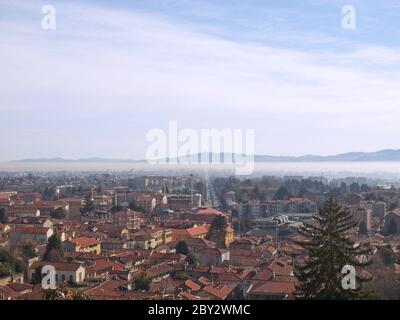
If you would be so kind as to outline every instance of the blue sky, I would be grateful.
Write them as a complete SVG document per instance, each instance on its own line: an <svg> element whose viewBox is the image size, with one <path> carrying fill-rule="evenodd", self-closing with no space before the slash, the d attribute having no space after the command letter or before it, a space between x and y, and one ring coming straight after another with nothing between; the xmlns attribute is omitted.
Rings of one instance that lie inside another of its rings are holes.
<svg viewBox="0 0 400 320"><path fill-rule="evenodd" d="M400 2L392 0L366 1L305 0L301 1L222 0L217 1L183 0L82 1L24 1L0 0L0 110L1 114L0 137L0 160L62 156L68 158L100 156L114 158L143 158L148 144L145 139L147 131L154 128L166 129L169 121L178 121L179 128L256 129L256 153L289 155L310 154L330 154L352 151L373 151L386 148L400 148L398 125L400 118L400 31L399 26ZM41 29L41 7L47 3L57 9L57 30L48 31ZM344 30L341 26L343 5L354 5L357 13L357 30Z"/></svg>

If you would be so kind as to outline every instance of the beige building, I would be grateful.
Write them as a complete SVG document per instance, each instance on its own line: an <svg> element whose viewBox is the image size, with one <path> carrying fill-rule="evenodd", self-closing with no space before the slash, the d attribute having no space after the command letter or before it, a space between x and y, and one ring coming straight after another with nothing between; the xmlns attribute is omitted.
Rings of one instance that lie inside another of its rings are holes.
<svg viewBox="0 0 400 320"><path fill-rule="evenodd" d="M28 278L30 282L33 275L37 270L41 270L42 267L46 265L50 265L54 266L56 274L55 275L55 281L58 286L66 282L78 283L82 283L85 279L85 268L81 264L77 263L57 263L41 261L39 262L35 262L29 267L28 272Z"/></svg>
<svg viewBox="0 0 400 320"><path fill-rule="evenodd" d="M11 206L6 209L6 213L7 217L11 218L28 217L39 217L41 214L40 210L35 206L33 205L15 205Z"/></svg>
<svg viewBox="0 0 400 320"><path fill-rule="evenodd" d="M64 241L64 246L65 250L72 252L78 252L93 253L100 254L101 252L101 246L100 242L94 239L86 237L80 237L78 238L70 239L66 241Z"/></svg>
<svg viewBox="0 0 400 320"><path fill-rule="evenodd" d="M26 217L22 218L17 218L15 219L10 223L13 228L18 227L30 226L35 227L40 227L53 228L53 224L51 220L49 218L45 217Z"/></svg>
<svg viewBox="0 0 400 320"><path fill-rule="evenodd" d="M122 228L126 228L129 230L139 230L140 228L140 218L135 212L128 209L128 210L123 211L114 213L112 218L113 220L113 225Z"/></svg>
<svg viewBox="0 0 400 320"><path fill-rule="evenodd" d="M168 243L172 241L172 229L166 229L155 227L152 228L144 229L139 231L133 235L133 239L135 246L144 249L153 249L163 244Z"/></svg>
<svg viewBox="0 0 400 320"><path fill-rule="evenodd" d="M9 234L9 237L11 241L17 244L22 244L27 241L34 241L40 244L46 244L48 239L53 235L53 229L39 226L23 226L21 227L17 227L11 230Z"/></svg>

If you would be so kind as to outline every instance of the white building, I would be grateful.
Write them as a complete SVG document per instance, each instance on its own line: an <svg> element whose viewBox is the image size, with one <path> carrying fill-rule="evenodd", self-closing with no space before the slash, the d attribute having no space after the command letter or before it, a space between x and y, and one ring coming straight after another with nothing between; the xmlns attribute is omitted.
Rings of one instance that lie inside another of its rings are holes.
<svg viewBox="0 0 400 320"><path fill-rule="evenodd" d="M40 270L46 265L52 265L55 269L55 283L59 286L66 282L81 284L85 279L85 268L81 264L77 263L57 263L51 262L40 261L32 263L28 270L28 277L31 281L33 274Z"/></svg>

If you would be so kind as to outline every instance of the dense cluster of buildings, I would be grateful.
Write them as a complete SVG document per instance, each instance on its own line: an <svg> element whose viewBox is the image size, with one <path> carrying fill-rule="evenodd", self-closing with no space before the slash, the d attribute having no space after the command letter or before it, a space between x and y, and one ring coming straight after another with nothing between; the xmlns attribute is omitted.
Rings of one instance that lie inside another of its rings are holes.
<svg viewBox="0 0 400 320"><path fill-rule="evenodd" d="M17 190L0 190L0 204L5 213L6 221L0 225L0 247L9 250L25 263L25 271L20 274L11 273L2 277L0 281L0 299L44 299L44 290L41 283L36 280L43 266L51 265L56 269L55 280L58 287L64 290L78 290L91 299L177 299L188 300L265 299L289 299L293 293L295 281L292 266L292 257L286 253L297 249L293 242L281 243L285 247L285 254L280 252L273 238L267 235L248 235L238 236L232 226L232 213L204 206L202 195L191 190L187 193L179 183L168 185L171 192L166 192L165 178L132 178L127 186L89 188L86 196L72 197L66 190L72 186L57 187L56 199L44 201L40 192L30 192ZM62 240L64 255L53 260L45 254L49 241L55 234ZM213 241L207 236L216 217L222 217L225 222L222 242ZM147 290L135 290L135 280L144 276L151 280ZM33 257L23 257L23 248L28 242L36 251ZM184 242L188 251L184 253L176 251L179 242ZM188 262L188 255L194 256L195 262Z"/></svg>
<svg viewBox="0 0 400 320"><path fill-rule="evenodd" d="M243 204L239 204L238 208L238 212L239 218L244 219L254 219L262 217L270 217L283 214L294 216L297 214L307 214L311 217L313 213L317 212L317 207L316 203L310 200L303 198L292 198L288 200L268 200L264 202L257 200L251 200Z"/></svg>
<svg viewBox="0 0 400 320"><path fill-rule="evenodd" d="M4 213L4 220L0 225L0 250L7 250L24 263L24 271L4 274L0 277L0 299L44 299L44 290L39 280L41 269L48 264L56 269L55 282L67 295L77 290L90 299L129 300L153 299L203 300L252 299L292 299L297 281L293 271L295 262L304 258L306 252L295 242L300 239L296 226L304 220L310 220L328 194L307 192L302 198L251 200L238 204L235 192L231 191L223 195L225 208L213 208L205 205L204 193L193 189L193 180L199 178L151 177L137 177L124 180L124 184L111 182L113 177L107 174L104 186L90 185L79 196L69 189L76 188L67 183L61 187L57 187L53 199L44 200L42 192L17 188L0 190L0 208ZM392 189L377 189L375 199L369 199L365 194L349 192L337 198L352 212L360 227L360 239L367 236L373 242L386 246L400 231L399 193ZM56 235L63 242L63 256L48 254L49 241ZM223 222L218 239L212 237L210 230L218 220ZM149 284L146 288L137 288L137 280L146 278ZM249 221L248 229L237 228L235 222ZM35 252L27 257L23 252L28 243ZM185 245L185 251L178 248L183 241ZM364 231L361 236L361 223Z"/></svg>

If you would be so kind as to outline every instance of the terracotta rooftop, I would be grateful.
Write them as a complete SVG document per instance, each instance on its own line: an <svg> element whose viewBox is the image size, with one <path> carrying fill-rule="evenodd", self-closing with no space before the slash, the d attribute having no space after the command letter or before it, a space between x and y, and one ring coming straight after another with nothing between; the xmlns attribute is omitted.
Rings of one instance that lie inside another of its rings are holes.
<svg viewBox="0 0 400 320"><path fill-rule="evenodd" d="M187 229L187 231L191 237L192 237L205 234L209 231L208 230L205 226L197 226L199 227L194 227Z"/></svg>
<svg viewBox="0 0 400 320"><path fill-rule="evenodd" d="M293 271L293 267L290 265L285 261L275 259L268 265L268 269L270 270L277 275L283 275L288 276L292 275Z"/></svg>
<svg viewBox="0 0 400 320"><path fill-rule="evenodd" d="M217 299L218 300L224 300L231 294L235 287L234 286L224 285L209 285L205 287L204 286L203 291L211 295Z"/></svg>
<svg viewBox="0 0 400 320"><path fill-rule="evenodd" d="M213 208L207 207L200 207L197 209L197 213L199 214L203 214L218 215L224 215L225 217L225 213L222 212Z"/></svg>
<svg viewBox="0 0 400 320"><path fill-rule="evenodd" d="M53 265L56 270L65 271L77 271L81 265L82 264L74 263L59 263L43 261L36 261L38 262L34 262L29 268L31 270L36 270L36 269L46 265Z"/></svg>
<svg viewBox="0 0 400 320"><path fill-rule="evenodd" d="M270 281L260 281L256 283L255 283L252 288L251 288L249 293L256 294L291 294L294 292L295 288L295 284L292 282Z"/></svg>
<svg viewBox="0 0 400 320"><path fill-rule="evenodd" d="M16 233L33 234L47 234L49 228L36 226L23 226L21 227L17 227L11 230L11 233Z"/></svg>
<svg viewBox="0 0 400 320"><path fill-rule="evenodd" d="M100 244L100 242L95 239L87 237L78 237L80 238L76 238L67 240L67 242L69 242L75 245L76 246L84 247L96 245Z"/></svg>
<svg viewBox="0 0 400 320"><path fill-rule="evenodd" d="M172 267L166 264L161 264L154 267L147 269L145 273L150 277L153 278L166 274L170 273L173 269Z"/></svg>
<svg viewBox="0 0 400 320"><path fill-rule="evenodd" d="M188 279L190 280L186 280L184 284L185 284L186 287L195 292L201 289L201 286L196 283L192 280Z"/></svg>

